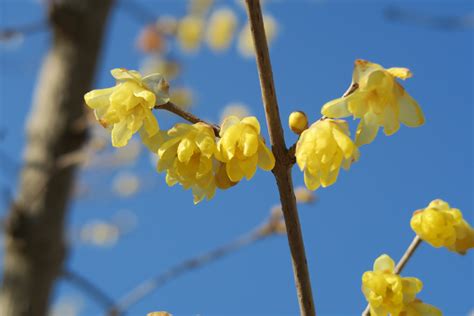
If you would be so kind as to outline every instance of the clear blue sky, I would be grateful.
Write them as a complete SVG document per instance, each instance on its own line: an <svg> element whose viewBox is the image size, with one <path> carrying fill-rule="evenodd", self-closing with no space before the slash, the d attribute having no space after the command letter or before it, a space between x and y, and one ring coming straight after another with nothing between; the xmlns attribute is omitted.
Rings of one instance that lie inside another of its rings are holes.
<svg viewBox="0 0 474 316"><path fill-rule="evenodd" d="M378 136L374 143L363 147L360 161L347 172L342 172L335 186L318 190L319 204L299 208L318 315L359 315L366 303L360 290L362 273L372 267L373 259L386 252L397 261L413 237L409 222L412 212L427 205L432 199L441 198L461 209L469 222L474 223L473 208L473 30L444 30L387 21L383 14L390 1L329 1L273 1L265 7L279 22L280 32L271 50L277 93L283 120L294 110L304 110L312 120L318 119L321 104L342 94L350 83L353 61L359 57L385 65L410 67L415 76L403 85L419 101L425 113L426 125L416 129L403 128L392 137ZM254 179L225 192L219 192L213 200L193 206L191 194L179 187L167 188L162 174L155 175L146 154L134 166L126 168L152 177L159 185L130 199L118 199L107 196L74 201L68 223L73 228L93 219L108 219L119 209L132 209L138 217L138 227L111 248L99 248L83 245L71 249L67 265L92 280L114 297L118 297L139 282L186 258L217 246L252 228L266 217L270 207L279 201L272 173L258 172ZM250 247L174 281L135 306L128 315L142 315L153 310L167 310L177 315L296 315L298 310L287 242L284 237L276 237ZM234 48L220 56L204 47L199 54L192 56L177 55L185 64L184 82L198 94L198 101L194 111L200 116L217 121L221 107L230 101L241 101L251 106L251 112L264 122L255 62L241 58ZM25 139L23 127L31 102L38 70L50 39L47 33L31 36L17 49L0 48L0 127L8 132L0 143L1 150L19 162ZM441 308L446 315L467 315L473 307L473 253L463 256L423 244L403 273L420 278L425 283L420 298ZM118 8L113 12L97 77L96 88L113 85L109 70L116 67L137 68L144 55L135 49L134 41L141 24ZM0 27L13 26L41 19L43 12L37 1L16 1L0 0ZM397 3L401 8L434 15L459 16L474 12L471 1L405 1ZM140 1L155 14L167 13L182 15L185 11L185 1L149 1ZM94 180L95 188L107 190L110 185L110 173L87 174L82 178ZM82 315L100 315L100 307L85 297ZM16 173L1 172L0 185L16 187ZM62 283L54 297L81 294L75 288ZM229 5L239 14L240 24L245 21L245 12L233 1L220 1L217 6ZM294 183L302 185L302 175L294 168ZM171 120L166 116L159 116L161 125L170 126ZM296 138L286 130L287 142L292 144Z"/></svg>

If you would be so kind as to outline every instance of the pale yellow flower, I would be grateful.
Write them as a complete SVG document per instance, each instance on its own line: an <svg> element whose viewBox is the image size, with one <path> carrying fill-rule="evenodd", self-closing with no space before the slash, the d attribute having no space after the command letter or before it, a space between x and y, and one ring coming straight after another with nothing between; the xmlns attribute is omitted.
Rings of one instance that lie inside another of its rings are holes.
<svg viewBox="0 0 474 316"><path fill-rule="evenodd" d="M217 150L216 145L214 131L209 125L202 123L191 124L177 124L171 129L168 132L164 142L160 147L158 151L159 158L157 166L158 172L167 171L166 180L169 187L179 183L186 189L191 189L194 197L194 203L196 204L205 198L210 199L214 196L216 188L216 184L214 176L214 156Z"/></svg>
<svg viewBox="0 0 474 316"><path fill-rule="evenodd" d="M177 32L177 39L183 51L190 52L196 50L199 46L203 37L204 29L204 22L203 18L196 16L192 15L188 15L179 21Z"/></svg>
<svg viewBox="0 0 474 316"><path fill-rule="evenodd" d="M214 11L211 16L208 23L206 34L206 38L207 42L212 49L216 51L221 51L229 47L230 44L234 35L235 30L237 26L237 19L235 13L231 10L227 8L223 8Z"/></svg>
<svg viewBox="0 0 474 316"><path fill-rule="evenodd" d="M353 74L351 90L346 96L331 101L325 104L322 109L322 114L328 117L335 118L339 118L351 116L361 119L357 129L356 140L356 144L359 146L370 143L374 140L377 134L379 127L383 126L385 135L391 135L398 131L401 123L410 127L416 127L421 126L424 122L424 116L422 111L418 104L405 90L395 78L405 79L410 78L413 74L406 68L393 68L385 69L380 65L363 60L356 60Z"/></svg>
<svg viewBox="0 0 474 316"><path fill-rule="evenodd" d="M352 162L358 160L359 156L359 151L351 139L347 123L343 120L323 119L314 123L307 129L303 131L297 143L295 155L298 166L304 173L304 181L308 189L315 190L321 185L326 187L334 183L337 179L341 166L347 170L350 166Z"/></svg>
<svg viewBox="0 0 474 316"><path fill-rule="evenodd" d="M275 159L270 149L266 146L263 138L260 134L260 125L257 119L253 116L240 119L234 116L231 116L225 119L221 127L220 136L221 138L218 143L218 151L216 158L226 164L226 171L230 180L234 182L239 182L244 176L248 180L252 178L255 173L258 165L262 169L267 171L272 170L275 164Z"/></svg>
<svg viewBox="0 0 474 316"><path fill-rule="evenodd" d="M439 309L434 306L425 303L420 300L416 299L414 301L406 305L402 312L398 315L401 316L442 316L443 314Z"/></svg>
<svg viewBox="0 0 474 316"><path fill-rule="evenodd" d="M190 0L188 6L188 10L191 14L196 15L201 15L201 16L205 15L210 8L213 4L215 0Z"/></svg>
<svg viewBox="0 0 474 316"><path fill-rule="evenodd" d="M300 135L302 132L308 128L308 119L305 113L300 111L295 111L290 114L289 119L289 126L292 131L296 134Z"/></svg>
<svg viewBox="0 0 474 316"><path fill-rule="evenodd" d="M377 258L374 263L373 270L365 272L362 277L362 290L369 304L371 316L378 316L397 315L404 310L406 306L414 301L417 293L421 291L423 284L419 279L411 277L402 277L394 273L395 263L388 255L384 254Z"/></svg>
<svg viewBox="0 0 474 316"><path fill-rule="evenodd" d="M140 131L141 138L145 140L154 136L159 133L159 126L157 121L152 112L153 106L163 104L169 101L168 90L168 84L160 74L153 74L142 78L139 72L122 69L114 69L110 72L116 80L116 86L111 88L95 90L88 92L84 97L86 104L93 109L97 120L101 123L101 125L112 130L112 145L116 147L122 147L126 145L134 133Z"/></svg>
<svg viewBox="0 0 474 316"><path fill-rule="evenodd" d="M464 255L469 249L474 248L474 230L463 218L461 211L455 208L450 208L449 204L444 201L438 199L431 202L427 208L419 210L414 213L410 223L412 228L419 237L434 247L445 247L452 251L457 252Z"/></svg>
<svg viewBox="0 0 474 316"><path fill-rule="evenodd" d="M249 23L246 24L241 31L239 35L237 46L239 53L244 57L249 58L255 56L255 50L251 31ZM270 46L274 40L277 34L277 22L272 16L268 15L264 15L263 19L265 31L268 46Z"/></svg>

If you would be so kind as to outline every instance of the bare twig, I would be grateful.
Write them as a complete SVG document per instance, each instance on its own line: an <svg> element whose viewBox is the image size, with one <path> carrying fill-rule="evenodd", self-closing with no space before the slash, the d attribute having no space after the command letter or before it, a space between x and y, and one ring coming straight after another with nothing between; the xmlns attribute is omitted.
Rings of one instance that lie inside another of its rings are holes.
<svg viewBox="0 0 474 316"><path fill-rule="evenodd" d="M307 316L311 316L315 315L315 310L303 239L297 209L291 175L292 162L288 155L288 151L286 147L277 101L273 79L273 75L263 22L261 7L258 0L246 0L246 5L256 52L256 57L264 107L270 136L270 142L276 158L276 163L273 172L275 176L278 187L287 230L287 234L292 258L294 275L301 315Z"/></svg>
<svg viewBox="0 0 474 316"><path fill-rule="evenodd" d="M404 268L407 263L410 259L422 241L420 237L416 235L413 240L410 244L400 260L398 262L394 270L395 275L396 274L400 274ZM363 313L362 312L362 316L369 316L370 314L370 307L368 304L367 306Z"/></svg>
<svg viewBox="0 0 474 316"><path fill-rule="evenodd" d="M99 304L105 309L103 310L107 310L114 305L114 300L108 295L94 284L84 277L75 272L68 270L62 272L62 277L69 282L82 290L86 294Z"/></svg>
<svg viewBox="0 0 474 316"><path fill-rule="evenodd" d="M270 235L268 232L267 226L261 226L263 227L241 236L229 243L203 254L180 263L172 267L166 271L141 283L118 301L118 302L109 309L108 315L112 316L116 316L121 314L133 305L137 303L156 289L163 286L170 281L183 274L199 268L209 263L249 245L261 240Z"/></svg>
<svg viewBox="0 0 474 316"><path fill-rule="evenodd" d="M206 124L212 127L216 136L219 136L220 128L220 127L214 124L205 121L188 112L185 111L178 106L171 102L169 102L164 104L155 106L155 109L159 109L168 111L175 114L192 123L196 123L201 122Z"/></svg>

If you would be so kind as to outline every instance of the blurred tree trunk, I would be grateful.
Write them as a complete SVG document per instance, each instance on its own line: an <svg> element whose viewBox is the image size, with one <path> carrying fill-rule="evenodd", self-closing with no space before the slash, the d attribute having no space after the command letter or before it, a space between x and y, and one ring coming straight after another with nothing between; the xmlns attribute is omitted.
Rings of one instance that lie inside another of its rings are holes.
<svg viewBox="0 0 474 316"><path fill-rule="evenodd" d="M5 230L5 248L3 276L0 292L0 316L41 316L46 315L53 286L61 271L66 252L64 236L64 222L75 177L76 165L67 159L79 151L86 138L86 125L83 96L90 88L100 50L105 23L113 0L55 0L49 2L48 17L52 34L52 44L43 64L32 109L26 126L28 139L25 149L24 164L20 177L17 200L11 206Z"/></svg>

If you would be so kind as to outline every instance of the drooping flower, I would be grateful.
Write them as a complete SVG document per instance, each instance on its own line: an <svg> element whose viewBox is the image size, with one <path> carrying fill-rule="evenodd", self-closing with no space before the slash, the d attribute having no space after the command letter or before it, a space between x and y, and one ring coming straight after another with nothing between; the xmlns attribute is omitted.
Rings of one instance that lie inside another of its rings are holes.
<svg viewBox="0 0 474 316"><path fill-rule="evenodd" d="M373 270L365 272L362 277L362 290L366 299L369 303L371 316L376 316L399 315L409 303L415 302L416 294L421 291L423 284L419 279L411 277L402 277L394 273L395 263L388 255L384 254L377 258L374 263Z"/></svg>
<svg viewBox="0 0 474 316"><path fill-rule="evenodd" d="M250 58L255 56L255 50L253 41L252 34L249 23L247 23L240 32L237 45L238 50L241 55L246 58ZM272 16L268 15L264 15L263 18L264 25L266 37L269 47L277 35L277 29L278 29L276 20Z"/></svg>
<svg viewBox="0 0 474 316"><path fill-rule="evenodd" d="M420 238L434 247L445 247L452 251L457 252L464 255L469 249L474 248L474 230L463 218L461 211L455 208L451 208L447 202L438 199L431 202L427 208L419 210L414 213L410 223L412 228Z"/></svg>
<svg viewBox="0 0 474 316"><path fill-rule="evenodd" d="M196 204L205 198L210 199L214 196L216 188L216 182L214 176L214 156L217 151L214 132L212 128L208 125L203 123L187 124L179 123L169 130L164 142L160 147L158 151L159 160L157 166L158 172L166 171L166 181L169 187L179 183L186 189L191 189L194 197L194 203Z"/></svg>
<svg viewBox="0 0 474 316"><path fill-rule="evenodd" d="M302 132L308 128L308 119L305 113L300 111L295 111L290 114L289 119L289 126L292 131L296 134L300 135Z"/></svg>
<svg viewBox="0 0 474 316"><path fill-rule="evenodd" d="M267 171L272 170L275 164L275 159L270 149L265 145L263 137L260 134L260 125L257 119L252 116L243 118L242 120L234 116L230 116L225 119L221 127L220 136L221 138L218 143L218 151L216 158L225 163L227 175L232 182L239 182L244 176L248 180L252 178L255 173L258 165L262 169Z"/></svg>
<svg viewBox="0 0 474 316"><path fill-rule="evenodd" d="M159 130L159 125L151 110L156 105L164 104L169 101L168 91L169 87L167 83L162 76L158 73L143 77L137 71L122 69L114 69L110 72L116 80L116 85L110 88L94 90L85 94L84 98L87 105L94 110L95 116L104 128L111 128L112 145L116 147L122 147L126 145L134 133L139 131L141 136L144 141L158 134Z"/></svg>
<svg viewBox="0 0 474 316"><path fill-rule="evenodd" d="M209 20L206 33L206 38L207 42L212 49L216 51L221 51L229 47L233 37L237 24L237 20L236 16L232 10L226 8L222 8L217 10L213 12Z"/></svg>
<svg viewBox="0 0 474 316"><path fill-rule="evenodd" d="M424 122L424 116L422 111L417 102L410 96L396 79L397 78L405 80L413 75L408 68L393 68L385 69L380 65L363 60L356 60L352 78L352 84L350 89L345 96L331 101L325 104L322 109L322 114L328 117L335 118L341 118L350 116L361 119L357 129L356 140L356 144L359 146L370 143L374 140L377 134L379 127L383 126L385 135L391 135L398 131L401 123L410 127L416 127L421 126Z"/></svg>
<svg viewBox="0 0 474 316"><path fill-rule="evenodd" d="M298 166L304 173L304 181L308 189L315 190L321 185L326 187L334 183L337 179L341 166L347 170L353 161L357 161L359 157L359 151L351 139L347 123L343 120L323 119L314 123L307 129L303 131L297 143L295 155Z"/></svg>
<svg viewBox="0 0 474 316"><path fill-rule="evenodd" d="M203 36L204 30L204 21L201 17L193 15L189 15L180 20L178 25L177 34L177 38L181 48L186 52L190 52L196 50L199 46L201 42Z"/></svg>

